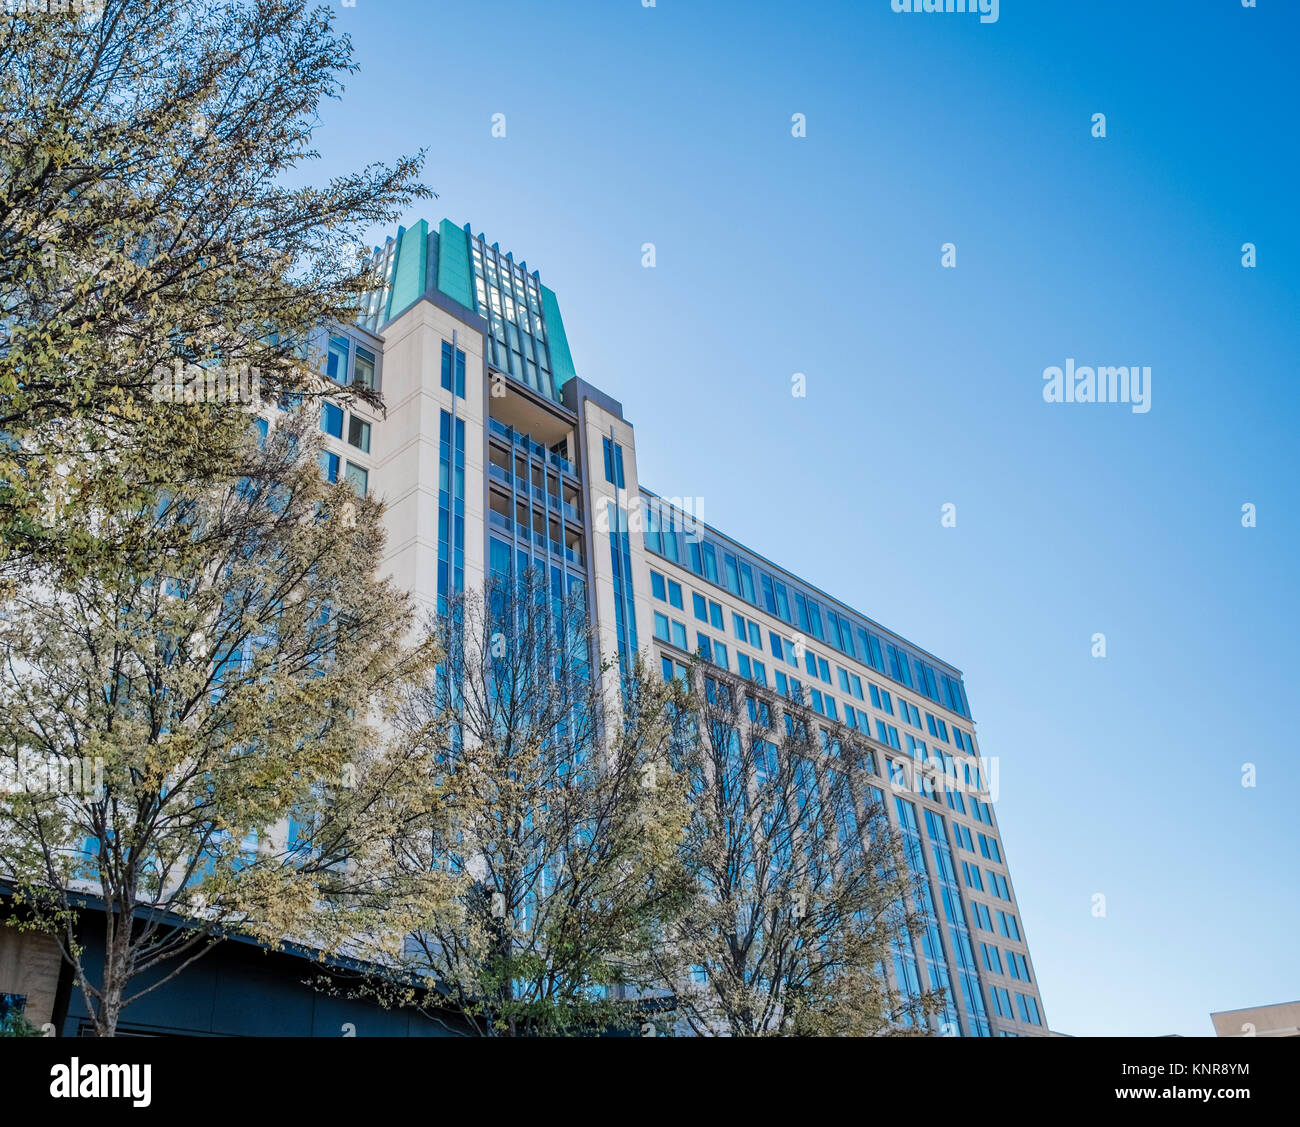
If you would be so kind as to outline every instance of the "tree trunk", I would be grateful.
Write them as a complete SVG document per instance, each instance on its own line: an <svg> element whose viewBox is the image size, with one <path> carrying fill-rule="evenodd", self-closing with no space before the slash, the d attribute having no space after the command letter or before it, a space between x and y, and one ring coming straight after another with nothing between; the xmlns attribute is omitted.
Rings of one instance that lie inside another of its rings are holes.
<svg viewBox="0 0 1300 1127"><path fill-rule="evenodd" d="M111 931L106 931L105 959L99 1009L95 1019L96 1033L98 1037L111 1037L115 1035L122 1008L123 993L130 976L131 944L133 919L130 910L123 912L115 912L109 917L112 922Z"/></svg>
<svg viewBox="0 0 1300 1127"><path fill-rule="evenodd" d="M122 987L120 983L115 983L111 989L106 982L99 1012L96 1022L96 1031L98 1037L111 1037L116 1035L116 1029L121 1009Z"/></svg>

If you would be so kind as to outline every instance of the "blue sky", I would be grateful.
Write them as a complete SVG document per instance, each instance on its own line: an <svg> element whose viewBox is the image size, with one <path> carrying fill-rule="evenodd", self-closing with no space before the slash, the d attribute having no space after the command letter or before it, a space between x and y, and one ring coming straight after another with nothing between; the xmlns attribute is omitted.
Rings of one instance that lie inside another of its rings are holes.
<svg viewBox="0 0 1300 1127"><path fill-rule="evenodd" d="M337 12L364 68L322 115L314 179L427 146L426 180L441 196L405 217L466 221L529 263L558 294L579 375L618 398L637 429L640 479L661 494L703 497L706 520L963 669L983 753L1000 759L999 820L1050 1025L1066 1034L1211 1034L1210 1011L1300 998L1296 726L1297 474L1300 223L1296 213L1299 6L1289 0L1168 2L1002 0L996 24L957 14L893 14L888 0L657 0L476 0L471 4L362 0ZM1151 366L1151 407L1043 403L1042 371L1065 363ZM940 245L957 245L957 268L940 268ZM1258 245L1258 268L1241 267L1242 243ZM807 375L807 398L790 396L792 373ZM641 268L642 243L655 243L657 267ZM1095 632L1106 633L1108 657L1089 655ZM792 114L806 114L807 137L791 137ZM1241 527L1245 502L1257 505L1258 527ZM1090 136L1096 112L1107 114L1107 138ZM944 503L957 506L957 527L940 527ZM506 114L506 138L490 136L494 113ZM1244 763L1255 764L1257 786L1242 787Z"/></svg>

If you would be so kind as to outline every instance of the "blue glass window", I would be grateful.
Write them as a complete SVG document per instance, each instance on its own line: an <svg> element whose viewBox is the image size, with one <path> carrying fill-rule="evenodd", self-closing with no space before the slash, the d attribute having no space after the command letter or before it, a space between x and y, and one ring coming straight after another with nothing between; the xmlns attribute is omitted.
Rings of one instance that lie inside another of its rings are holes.
<svg viewBox="0 0 1300 1127"><path fill-rule="evenodd" d="M741 586L741 597L745 599L752 604L757 604L752 571L748 563L741 561L739 566Z"/></svg>
<svg viewBox="0 0 1300 1127"><path fill-rule="evenodd" d="M814 599L808 598L808 610L810 621L811 631L814 637L824 641L824 637L821 614L819 606Z"/></svg>
<svg viewBox="0 0 1300 1127"><path fill-rule="evenodd" d="M370 452L371 424L361 419L355 414L351 414L349 418L348 443L366 453Z"/></svg>
<svg viewBox="0 0 1300 1127"><path fill-rule="evenodd" d="M363 387L373 389L375 385L375 369L376 363L374 354L357 345L354 366L354 384Z"/></svg>
<svg viewBox="0 0 1300 1127"><path fill-rule="evenodd" d="M718 580L718 573L715 550L713 544L706 541L702 548L704 571L704 575L707 580L716 584Z"/></svg>
<svg viewBox="0 0 1300 1127"><path fill-rule="evenodd" d="M328 378L339 384L346 385L348 381L348 362L350 345L347 336L332 335L329 339L326 371Z"/></svg>
<svg viewBox="0 0 1300 1127"><path fill-rule="evenodd" d="M800 629L806 632L811 632L808 612L807 601L801 593L795 592L795 600L797 615L797 623Z"/></svg>
<svg viewBox="0 0 1300 1127"><path fill-rule="evenodd" d="M940 677L940 701L957 714L964 716L969 715L962 686L959 681L945 674Z"/></svg>
<svg viewBox="0 0 1300 1127"><path fill-rule="evenodd" d="M321 421L321 428L325 433L337 438L342 438L344 413L341 408L331 402L324 402L322 406Z"/></svg>
<svg viewBox="0 0 1300 1127"><path fill-rule="evenodd" d="M439 449L439 504L437 592L439 611L446 611L448 597L464 590L465 514L465 428L463 419L453 419L450 412L442 409L440 416Z"/></svg>
<svg viewBox="0 0 1300 1127"><path fill-rule="evenodd" d="M777 616L787 623L792 622L789 606L787 592L785 586L779 582L775 582L774 586L776 598Z"/></svg>
<svg viewBox="0 0 1300 1127"><path fill-rule="evenodd" d="M892 644L886 644L886 652L889 663L889 674L895 680L909 688L913 687L910 667L907 655Z"/></svg>
<svg viewBox="0 0 1300 1127"><path fill-rule="evenodd" d="M603 445L605 474L606 480L620 489L625 488L623 453L621 445L613 442L605 436L602 440ZM673 552L667 553L672 559L677 560L675 530L674 532ZM666 530L672 528L673 522L670 514L666 514Z"/></svg>
<svg viewBox="0 0 1300 1127"><path fill-rule="evenodd" d="M933 700L939 700L938 694L935 673L932 667L919 659L915 659L915 666L917 677L917 685L920 691Z"/></svg>
<svg viewBox="0 0 1300 1127"><path fill-rule="evenodd" d="M712 662L712 650L709 637L703 633L697 632L697 652L707 661Z"/></svg>
<svg viewBox="0 0 1300 1127"><path fill-rule="evenodd" d="M872 705L892 716L893 712L892 698L889 692L878 688L875 684L869 682L870 697Z"/></svg>
<svg viewBox="0 0 1300 1127"><path fill-rule="evenodd" d="M885 672L880 643L878 638L873 634L860 627L857 631L864 657L868 665L879 672Z"/></svg>
<svg viewBox="0 0 1300 1127"><path fill-rule="evenodd" d="M441 386L461 398L465 398L465 373L466 357L464 352L458 348L454 349L450 342L443 341L442 347Z"/></svg>
<svg viewBox="0 0 1300 1127"><path fill-rule="evenodd" d="M345 480L362 496L366 495L368 488L368 471L364 468L356 465L349 461L345 465Z"/></svg>
<svg viewBox="0 0 1300 1127"><path fill-rule="evenodd" d="M1036 1000L1023 994L1017 993L1016 996L1022 1020L1032 1025L1041 1025L1041 1020Z"/></svg>
<svg viewBox="0 0 1300 1127"><path fill-rule="evenodd" d="M994 1011L998 1016L1009 1019L1014 1018L1009 992L1004 987L991 987L991 993Z"/></svg>

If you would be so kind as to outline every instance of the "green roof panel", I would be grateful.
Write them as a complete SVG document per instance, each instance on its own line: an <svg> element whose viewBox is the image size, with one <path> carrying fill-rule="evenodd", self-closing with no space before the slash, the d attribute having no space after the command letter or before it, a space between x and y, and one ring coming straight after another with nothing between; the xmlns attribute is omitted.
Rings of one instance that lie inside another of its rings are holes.
<svg viewBox="0 0 1300 1127"><path fill-rule="evenodd" d="M444 218L439 225L439 243L437 273L437 288L448 297L471 310L476 309L469 258L469 237L466 231Z"/></svg>
<svg viewBox="0 0 1300 1127"><path fill-rule="evenodd" d="M541 290L543 315L549 343L553 379L557 392L571 379L575 378L576 374L567 336L554 292L543 284Z"/></svg>
<svg viewBox="0 0 1300 1127"><path fill-rule="evenodd" d="M414 304L424 293L428 236L428 223L420 219L414 226L399 233L396 258L385 320L390 320Z"/></svg>

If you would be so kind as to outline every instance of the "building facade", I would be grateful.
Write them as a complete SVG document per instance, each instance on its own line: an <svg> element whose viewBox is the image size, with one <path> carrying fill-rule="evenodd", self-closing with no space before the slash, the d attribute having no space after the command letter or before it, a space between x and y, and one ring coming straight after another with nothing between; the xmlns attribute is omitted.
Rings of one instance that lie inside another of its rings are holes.
<svg viewBox="0 0 1300 1127"><path fill-rule="evenodd" d="M1216 1012L1210 1014L1216 1037L1300 1037L1300 1001L1294 1001Z"/></svg>
<svg viewBox="0 0 1300 1127"><path fill-rule="evenodd" d="M375 253L385 281L369 298L359 323L329 335L325 373L343 386L357 380L379 389L385 409L325 404L320 424L326 435L325 471L385 500L388 535L386 569L427 608L526 562L546 567L553 589L584 594L604 658L624 669L638 650L667 677L686 676L693 656L751 691L803 712L831 737L851 739L870 750L876 778L870 794L902 835L911 871L923 878L925 928L915 944L896 949L889 972L903 995L942 986L948 999L934 1031L956 1035L1047 1035L1046 1021L960 671L700 520L691 499L661 498L639 479L634 431L618 402L577 376L556 296L526 264L464 227L446 221L403 228Z"/></svg>

